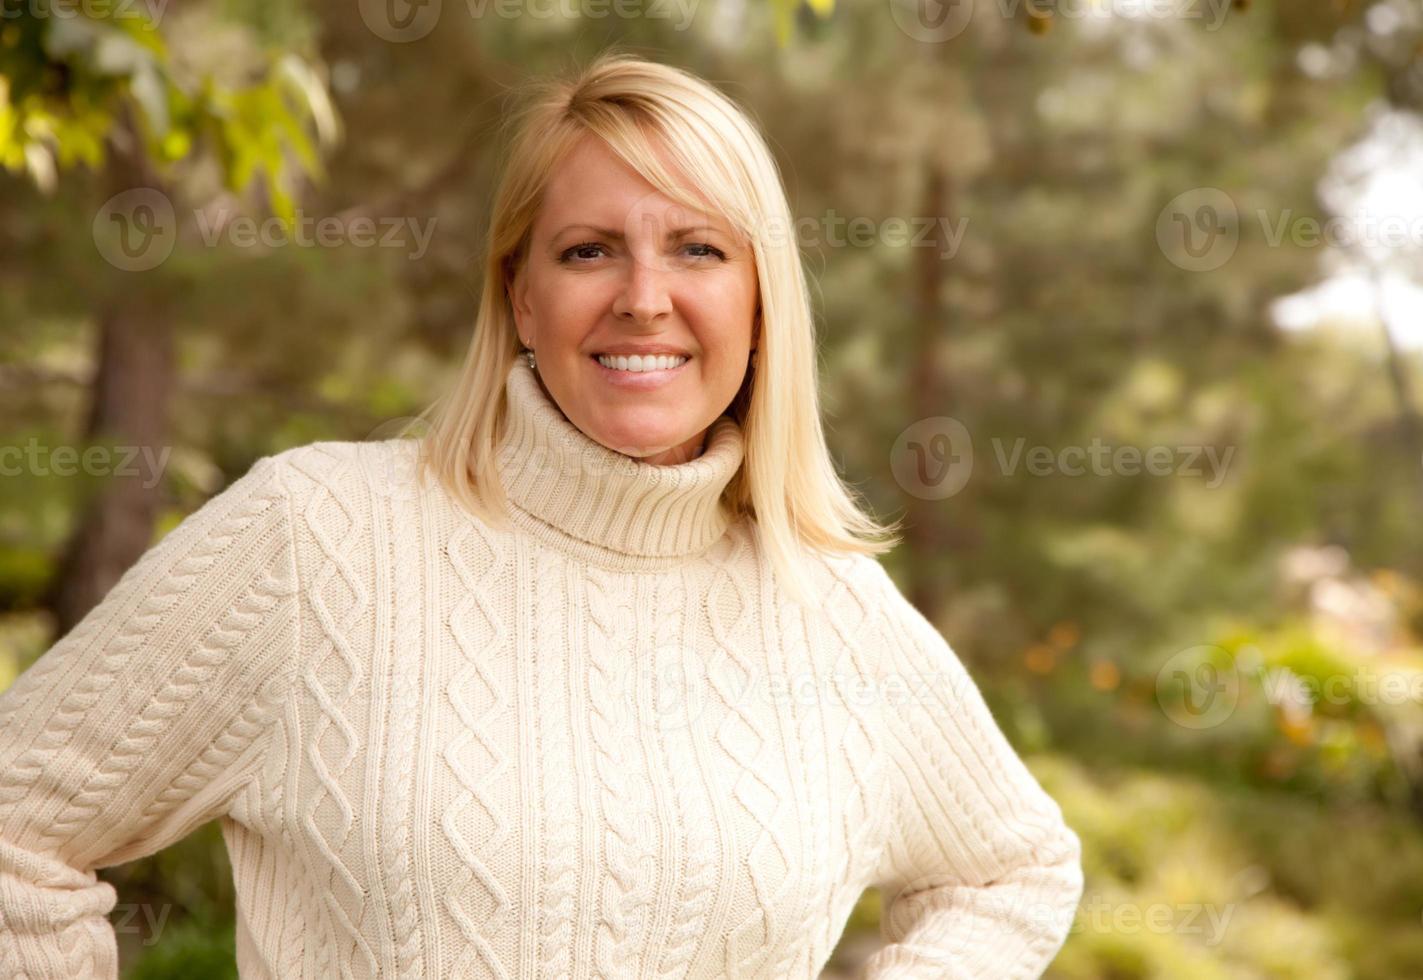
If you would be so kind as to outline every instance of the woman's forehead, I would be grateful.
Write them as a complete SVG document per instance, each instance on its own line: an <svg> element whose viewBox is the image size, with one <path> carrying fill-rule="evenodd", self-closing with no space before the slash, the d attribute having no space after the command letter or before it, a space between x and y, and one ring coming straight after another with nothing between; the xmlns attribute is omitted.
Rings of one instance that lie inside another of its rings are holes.
<svg viewBox="0 0 1423 980"><path fill-rule="evenodd" d="M600 139L590 137L581 141L565 156L552 174L544 193L538 221L545 233L555 237L574 224L591 230L620 231L633 223L650 220L669 231L710 227L728 234L735 234L735 227L706 201L698 206L690 206L666 195L630 166ZM663 149L663 164L674 179L681 175ZM694 199L700 196L688 189L687 194Z"/></svg>

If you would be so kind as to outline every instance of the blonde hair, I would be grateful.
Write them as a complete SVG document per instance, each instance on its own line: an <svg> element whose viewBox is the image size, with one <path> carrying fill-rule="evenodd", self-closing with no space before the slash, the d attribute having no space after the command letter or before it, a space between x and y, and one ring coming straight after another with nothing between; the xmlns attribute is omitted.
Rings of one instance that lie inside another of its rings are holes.
<svg viewBox="0 0 1423 980"><path fill-rule="evenodd" d="M811 595L801 562L803 548L848 554L880 554L897 544L896 530L864 513L834 468L821 424L814 329L806 280L793 236L764 234L767 228L794 228L776 164L755 126L731 100L692 73L609 49L570 79L539 79L530 86L531 99L506 121L512 137L492 206L479 311L468 351L453 391L419 416L430 424L423 437L419 471L423 480L433 474L456 501L486 521L504 526L509 511L495 460L504 417L504 382L520 347L509 298L509 285L525 254L546 183L558 162L584 137L593 133L662 193L691 208L712 207L752 241L759 280L761 316L757 363L728 409L745 434L745 461L722 495L732 517L753 517L761 545L789 594L805 603ZM707 199L698 200L665 170L654 148L663 145Z"/></svg>

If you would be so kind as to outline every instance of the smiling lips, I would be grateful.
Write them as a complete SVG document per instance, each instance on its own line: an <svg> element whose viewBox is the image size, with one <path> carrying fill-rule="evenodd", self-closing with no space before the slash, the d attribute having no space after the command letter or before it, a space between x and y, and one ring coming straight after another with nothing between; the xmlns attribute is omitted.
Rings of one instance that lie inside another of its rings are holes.
<svg viewBox="0 0 1423 980"><path fill-rule="evenodd" d="M593 355L589 357L599 378L611 388L634 392L649 391L675 385L689 369L688 365L691 359L690 355L670 353L630 354L606 353Z"/></svg>
<svg viewBox="0 0 1423 980"><path fill-rule="evenodd" d="M609 370L634 374L667 371L677 368L690 359L685 355L676 355L662 354L640 355L601 354L593 357L598 363Z"/></svg>

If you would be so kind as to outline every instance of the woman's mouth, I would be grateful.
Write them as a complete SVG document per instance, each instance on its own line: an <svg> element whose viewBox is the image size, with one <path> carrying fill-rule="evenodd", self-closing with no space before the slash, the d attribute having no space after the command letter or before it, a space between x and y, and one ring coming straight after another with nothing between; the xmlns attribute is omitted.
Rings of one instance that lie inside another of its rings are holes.
<svg viewBox="0 0 1423 980"><path fill-rule="evenodd" d="M645 373L670 370L679 367L690 358L684 355L593 355L600 365L612 370L634 373Z"/></svg>
<svg viewBox="0 0 1423 980"><path fill-rule="evenodd" d="M688 355L622 355L594 354L590 359L603 379L612 385L634 389L648 389L672 382L682 375L691 359Z"/></svg>

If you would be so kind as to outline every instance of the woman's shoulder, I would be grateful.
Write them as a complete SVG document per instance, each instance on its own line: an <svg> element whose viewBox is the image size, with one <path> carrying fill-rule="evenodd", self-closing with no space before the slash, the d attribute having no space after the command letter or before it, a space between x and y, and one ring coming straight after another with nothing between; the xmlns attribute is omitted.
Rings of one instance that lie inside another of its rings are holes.
<svg viewBox="0 0 1423 980"><path fill-rule="evenodd" d="M811 551L810 567L825 588L839 587L848 590L861 597L868 599L882 594L886 588L895 589L894 584L886 569L877 556L867 553Z"/></svg>
<svg viewBox="0 0 1423 980"><path fill-rule="evenodd" d="M900 595L898 588L877 555L856 552L830 551L806 547L800 550L799 571L802 575L811 612L821 615L850 616L856 620L868 621L879 618L878 614L895 611L895 597Z"/></svg>
<svg viewBox="0 0 1423 980"><path fill-rule="evenodd" d="M294 496L303 497L316 489L341 498L368 492L382 496L409 497L419 495L417 466L420 444L418 440L410 438L392 438L379 440L319 440L281 450L267 458L280 472L287 489Z"/></svg>

